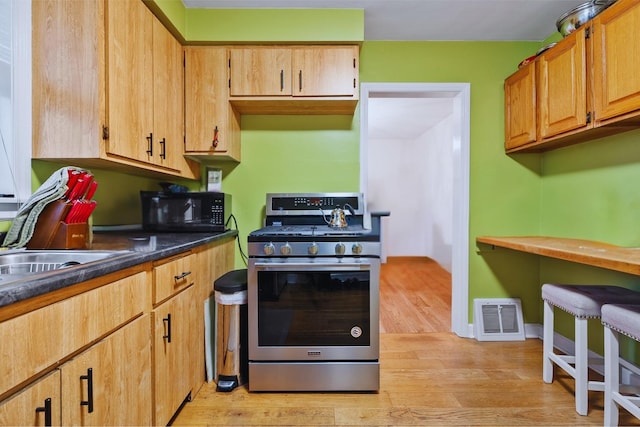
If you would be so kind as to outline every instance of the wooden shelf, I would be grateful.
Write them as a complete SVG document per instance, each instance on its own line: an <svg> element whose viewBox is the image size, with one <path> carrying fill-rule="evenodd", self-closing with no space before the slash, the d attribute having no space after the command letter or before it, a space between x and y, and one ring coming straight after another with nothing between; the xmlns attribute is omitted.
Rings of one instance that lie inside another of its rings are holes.
<svg viewBox="0 0 640 427"><path fill-rule="evenodd" d="M487 244L492 246L505 248L549 257L608 269L636 275L640 275L640 247L634 248L628 248L597 241L553 237L535 236L523 236L503 237L481 236L476 239L477 243Z"/></svg>

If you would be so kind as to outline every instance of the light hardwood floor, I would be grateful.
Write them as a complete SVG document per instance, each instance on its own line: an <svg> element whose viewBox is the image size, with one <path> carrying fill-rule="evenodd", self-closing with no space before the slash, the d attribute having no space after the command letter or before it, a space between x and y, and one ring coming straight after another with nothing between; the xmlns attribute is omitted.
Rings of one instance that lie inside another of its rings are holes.
<svg viewBox="0 0 640 427"><path fill-rule="evenodd" d="M250 393L243 386L230 393L215 392L215 383L206 384L194 400L186 404L174 421L173 425L220 426L448 426L524 426L603 425L602 393L590 392L590 416L584 417L577 414L574 409L573 382L568 376L559 374L553 384L543 384L541 359L542 341L531 338L523 342L483 342L460 338L450 332L450 275L430 259L394 258L382 267L381 280L381 385L379 393ZM640 425L635 419L621 410L620 425Z"/></svg>

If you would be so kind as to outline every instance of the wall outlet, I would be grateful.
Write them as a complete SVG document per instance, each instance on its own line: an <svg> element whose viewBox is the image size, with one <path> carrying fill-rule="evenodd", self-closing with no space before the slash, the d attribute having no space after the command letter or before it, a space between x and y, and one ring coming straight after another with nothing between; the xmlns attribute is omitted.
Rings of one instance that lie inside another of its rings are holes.
<svg viewBox="0 0 640 427"><path fill-rule="evenodd" d="M212 192L222 192L221 186L222 180L222 171L218 169L207 169L207 191Z"/></svg>

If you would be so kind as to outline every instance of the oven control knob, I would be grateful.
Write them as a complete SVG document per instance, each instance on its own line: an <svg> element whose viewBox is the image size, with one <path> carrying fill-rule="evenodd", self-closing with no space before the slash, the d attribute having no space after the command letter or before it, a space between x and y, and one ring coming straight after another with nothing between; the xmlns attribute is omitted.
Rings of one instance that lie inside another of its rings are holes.
<svg viewBox="0 0 640 427"><path fill-rule="evenodd" d="M289 243L285 243L280 249L280 253L283 255L290 255L291 253L291 246Z"/></svg>
<svg viewBox="0 0 640 427"><path fill-rule="evenodd" d="M345 245L342 243L337 243L335 247L335 251L336 255L344 255L345 251Z"/></svg>
<svg viewBox="0 0 640 427"><path fill-rule="evenodd" d="M317 243L313 242L308 248L308 254L313 255L317 255L319 250L319 247Z"/></svg>
<svg viewBox="0 0 640 427"><path fill-rule="evenodd" d="M362 253L363 249L362 244L358 243L354 243L352 247L352 253L355 255L359 255Z"/></svg>
<svg viewBox="0 0 640 427"><path fill-rule="evenodd" d="M275 250L275 246L272 244L274 243L266 243L263 248L263 252L267 255L273 255L273 254Z"/></svg>

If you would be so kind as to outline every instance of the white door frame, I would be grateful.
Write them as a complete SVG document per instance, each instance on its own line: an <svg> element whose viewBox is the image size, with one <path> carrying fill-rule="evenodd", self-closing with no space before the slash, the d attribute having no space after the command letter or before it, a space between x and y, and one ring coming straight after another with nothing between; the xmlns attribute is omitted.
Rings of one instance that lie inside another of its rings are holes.
<svg viewBox="0 0 640 427"><path fill-rule="evenodd" d="M470 83L361 83L360 88L360 191L367 194L368 160L368 104L369 98L383 97L388 98L399 97L452 98L454 103L453 156L453 216L452 273L452 294L451 325L452 331L462 337L472 337L472 329L469 323L468 283L469 259L469 180L470 146Z"/></svg>

